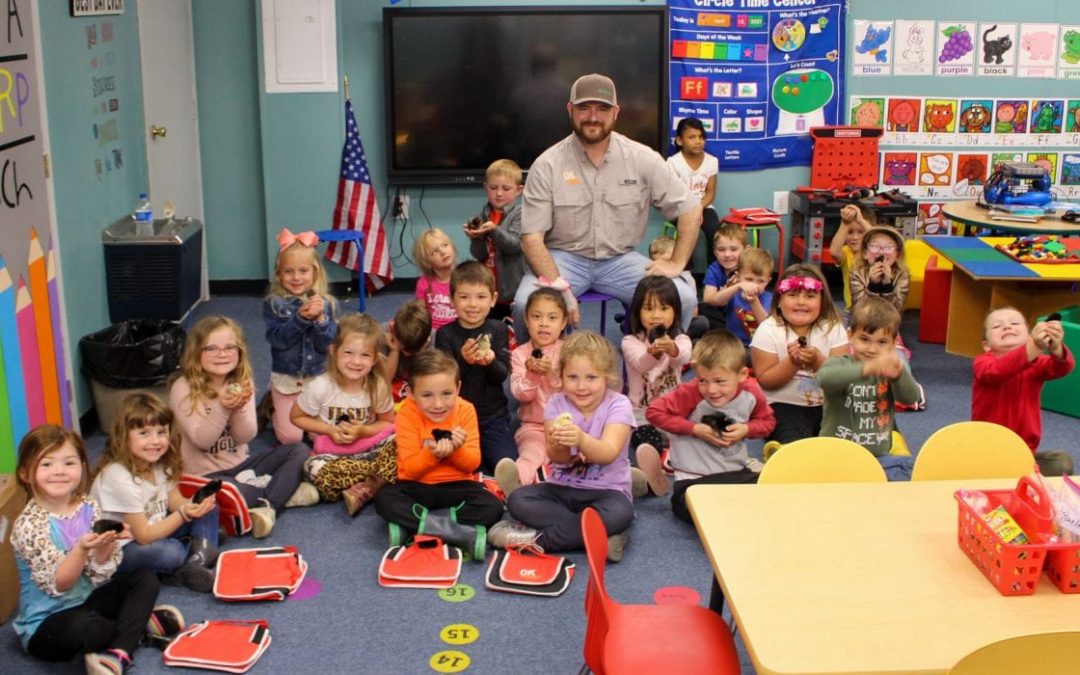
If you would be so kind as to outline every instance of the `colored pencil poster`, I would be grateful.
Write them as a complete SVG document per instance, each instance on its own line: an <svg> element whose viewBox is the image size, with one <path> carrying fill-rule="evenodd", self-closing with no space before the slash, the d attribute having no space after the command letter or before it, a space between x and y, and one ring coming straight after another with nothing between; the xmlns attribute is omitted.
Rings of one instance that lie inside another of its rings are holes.
<svg viewBox="0 0 1080 675"><path fill-rule="evenodd" d="M22 363L20 353L19 335L16 318L16 304L14 287L4 259L0 256L0 346L2 346L2 367L5 374L5 393L13 441L17 444L29 429L28 413L23 385Z"/></svg>
<svg viewBox="0 0 1080 675"><path fill-rule="evenodd" d="M38 351L43 395L47 424L62 424L62 417L54 345L45 256L36 232L32 227L30 234L30 243L28 261L29 286Z"/></svg>
<svg viewBox="0 0 1080 675"><path fill-rule="evenodd" d="M51 241L47 255L47 280L50 310L52 320L54 353L56 358L57 375L59 383L61 411L65 428L72 428L72 421L70 387L70 383L67 377L66 361L61 320L60 302L54 248L55 241Z"/></svg>
<svg viewBox="0 0 1080 675"><path fill-rule="evenodd" d="M44 397L40 366L39 351L31 296L24 280L20 278L16 290L16 318L23 369L23 380L30 427L34 428L46 422Z"/></svg>

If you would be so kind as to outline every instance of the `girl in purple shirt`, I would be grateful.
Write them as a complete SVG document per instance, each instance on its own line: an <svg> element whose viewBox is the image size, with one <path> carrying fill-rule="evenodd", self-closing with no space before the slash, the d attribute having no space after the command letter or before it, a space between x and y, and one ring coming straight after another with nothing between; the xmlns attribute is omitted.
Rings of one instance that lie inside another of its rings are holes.
<svg viewBox="0 0 1080 675"><path fill-rule="evenodd" d="M632 407L628 398L619 392L618 363L614 348L604 337L588 331L573 333L565 342L559 356L562 391L553 395L546 405L544 426L551 469L548 481L516 489L507 500L510 513L524 525L503 520L490 530L488 540L495 546L535 544L547 551L579 550L584 548L579 514L590 505L598 511L610 536L609 560L620 560L626 532L634 518L628 450L630 434L635 425Z"/></svg>

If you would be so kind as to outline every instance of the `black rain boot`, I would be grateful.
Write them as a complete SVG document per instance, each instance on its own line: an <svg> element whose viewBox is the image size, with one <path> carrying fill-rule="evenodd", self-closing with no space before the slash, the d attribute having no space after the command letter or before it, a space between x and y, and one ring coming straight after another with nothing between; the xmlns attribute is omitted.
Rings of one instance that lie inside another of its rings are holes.
<svg viewBox="0 0 1080 675"><path fill-rule="evenodd" d="M456 507L427 512L425 517L421 519L421 528L419 533L437 536L447 543L459 547L475 561L480 562L484 560L486 552L486 528L481 525L468 525L457 522L457 513L461 505Z"/></svg>
<svg viewBox="0 0 1080 675"><path fill-rule="evenodd" d="M207 594L213 590L216 574L215 565L218 555L218 549L210 544L205 538L197 537L192 539L189 549L189 556L183 565L176 571L176 575L184 586L194 591Z"/></svg>

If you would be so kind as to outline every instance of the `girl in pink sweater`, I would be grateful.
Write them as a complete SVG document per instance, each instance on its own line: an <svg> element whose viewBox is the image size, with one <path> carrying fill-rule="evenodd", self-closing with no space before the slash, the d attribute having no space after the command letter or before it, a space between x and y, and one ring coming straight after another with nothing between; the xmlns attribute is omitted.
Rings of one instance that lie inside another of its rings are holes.
<svg viewBox="0 0 1080 675"><path fill-rule="evenodd" d="M169 403L181 432L181 451L185 468L189 473L232 481L243 495L249 507L255 538L267 537L275 524L277 512L287 506L311 505L318 502L318 492L307 482L301 488L301 470L309 452L303 444L281 445L250 454L248 444L257 434L256 416L251 370L242 331L234 321L224 316L210 316L199 321L189 332L181 358L181 366L170 388Z"/></svg>
<svg viewBox="0 0 1080 675"><path fill-rule="evenodd" d="M544 426L544 409L550 397L561 389L560 375L557 368L564 330L567 324L568 310L563 294L551 288L542 287L533 292L527 300L525 317L530 339L513 350L511 354L511 394L521 403L517 413L522 423L515 435L519 455L516 461L505 457L496 466L496 479L507 496L520 485L529 485L537 482L537 473L547 460Z"/></svg>

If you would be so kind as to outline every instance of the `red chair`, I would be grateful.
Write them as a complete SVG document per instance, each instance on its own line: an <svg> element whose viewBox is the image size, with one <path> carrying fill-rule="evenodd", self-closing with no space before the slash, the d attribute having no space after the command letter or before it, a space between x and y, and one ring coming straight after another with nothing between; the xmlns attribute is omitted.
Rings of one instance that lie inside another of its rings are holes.
<svg viewBox="0 0 1080 675"><path fill-rule="evenodd" d="M590 575L585 597L587 624L584 647L586 667L598 675L652 674L656 673L739 674L740 666L732 635L727 625L719 615L703 607L687 605L623 605L612 599L603 584L607 547L607 532L596 510L589 508L582 513L582 527Z"/></svg>

